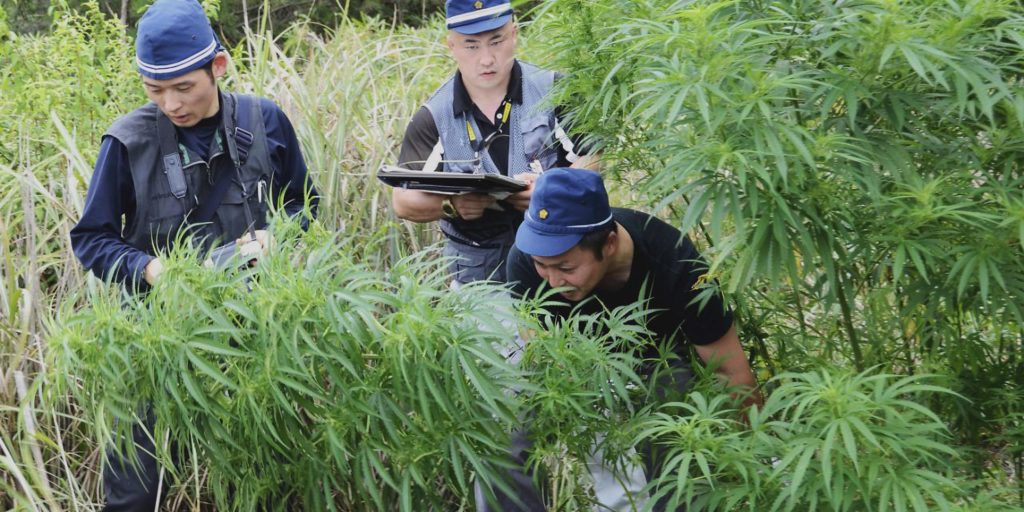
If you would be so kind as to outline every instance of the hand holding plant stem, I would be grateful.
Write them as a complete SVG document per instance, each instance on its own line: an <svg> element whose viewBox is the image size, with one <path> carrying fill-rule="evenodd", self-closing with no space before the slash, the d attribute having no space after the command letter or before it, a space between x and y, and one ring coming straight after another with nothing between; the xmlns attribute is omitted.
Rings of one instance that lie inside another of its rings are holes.
<svg viewBox="0 0 1024 512"><path fill-rule="evenodd" d="M256 230L249 236L244 236L237 239L236 242L240 254L250 260L254 261L267 254L272 242L272 238L267 230Z"/></svg>
<svg viewBox="0 0 1024 512"><path fill-rule="evenodd" d="M253 233L254 237L241 237L236 240L239 252L243 256L254 262L266 254L272 243L272 238L267 230L255 230ZM154 285L158 277L163 273L164 269L162 261L158 258L153 258L146 266L144 270L144 279L149 285Z"/></svg>
<svg viewBox="0 0 1024 512"><path fill-rule="evenodd" d="M162 274L164 269L161 260L158 258L152 258L144 269L144 278L147 283L151 285L154 285L158 277Z"/></svg>

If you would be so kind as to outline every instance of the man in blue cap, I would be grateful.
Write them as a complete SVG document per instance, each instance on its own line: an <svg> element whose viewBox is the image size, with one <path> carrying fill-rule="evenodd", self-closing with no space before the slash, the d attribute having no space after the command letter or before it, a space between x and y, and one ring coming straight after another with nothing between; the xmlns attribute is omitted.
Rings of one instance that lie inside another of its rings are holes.
<svg viewBox="0 0 1024 512"><path fill-rule="evenodd" d="M81 218L70 234L75 255L95 275L120 282L133 291L147 291L164 270L157 253L171 249L184 231L200 249L209 249L216 244L237 244L242 252L256 257L267 249L266 218L271 203L280 204L289 216L315 211L316 199L293 127L284 112L270 100L221 92L216 81L226 73L228 59L197 0L156 0L139 21L136 45L137 66L149 103L118 119L103 137ZM111 451L103 471L107 510L155 510L161 486L158 464L153 457L154 444L144 424L132 428L139 464L132 464Z"/></svg>
<svg viewBox="0 0 1024 512"><path fill-rule="evenodd" d="M399 165L407 168L433 171L502 174L529 182L544 169L565 165L588 166L592 160L578 155L577 143L567 136L554 110L541 104L556 78L555 73L515 59L518 31L511 5L507 0L447 0L446 5L448 34L447 45L458 69L454 76L442 85L413 117L406 130L399 157ZM440 221L440 226L447 239L445 254L453 258L451 272L456 284L482 280L504 281L504 261L513 242L515 231L530 200L530 188L498 202L489 195L472 193L450 196L397 188L393 192L393 205L398 217L417 222Z"/></svg>
<svg viewBox="0 0 1024 512"><path fill-rule="evenodd" d="M730 385L750 389L747 404L760 403L755 380L738 338L732 315L719 294L714 294L701 307L697 298L708 270L690 239L672 226L650 215L634 210L610 207L603 181L597 173L576 169L552 169L540 176L535 184L530 206L516 236L515 246L508 257L508 278L517 296L531 296L541 288L564 288L560 295L568 304L551 312L564 318L573 310L592 314L644 300L652 313L647 317L646 326L656 341L670 343L678 357L672 377L664 385L685 389L689 374L689 351L685 343L692 344L702 361L715 364L717 373ZM649 476L658 470L647 453L645 464ZM654 346L642 356L651 361L660 359ZM656 390L661 397L671 390Z"/></svg>

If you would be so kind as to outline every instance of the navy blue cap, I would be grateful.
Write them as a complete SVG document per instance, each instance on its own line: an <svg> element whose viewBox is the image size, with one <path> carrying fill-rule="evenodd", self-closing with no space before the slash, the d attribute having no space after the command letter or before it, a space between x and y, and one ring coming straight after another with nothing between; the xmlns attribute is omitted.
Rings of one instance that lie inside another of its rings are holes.
<svg viewBox="0 0 1024 512"><path fill-rule="evenodd" d="M547 257L560 255L572 249L586 234L608 228L613 224L612 215L607 193L600 175L596 172L582 169L564 168L553 168L541 174L534 185L529 207L526 212L524 221L518 229L515 244L519 250L529 255Z"/></svg>
<svg viewBox="0 0 1024 512"><path fill-rule="evenodd" d="M446 0L446 18L447 28L462 34L471 35L494 30L503 26L511 19L513 12L511 2L507 0Z"/></svg>
<svg viewBox="0 0 1024 512"><path fill-rule="evenodd" d="M157 0L148 9L139 21L136 42L136 52L137 66L140 74L153 79L160 80L178 77L201 67L213 59L222 48L200 4L195 0Z"/></svg>

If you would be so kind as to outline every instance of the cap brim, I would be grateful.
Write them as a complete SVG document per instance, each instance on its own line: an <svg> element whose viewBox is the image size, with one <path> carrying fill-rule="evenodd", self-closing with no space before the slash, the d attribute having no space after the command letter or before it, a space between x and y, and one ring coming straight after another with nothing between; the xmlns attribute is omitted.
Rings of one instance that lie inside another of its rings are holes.
<svg viewBox="0 0 1024 512"><path fill-rule="evenodd" d="M512 17L511 13L494 18L486 19L455 27L451 27L451 30L466 35L473 35L494 30L500 28L510 21Z"/></svg>
<svg viewBox="0 0 1024 512"><path fill-rule="evenodd" d="M516 247L522 252L532 256L549 257L560 255L572 249L583 238L584 234L547 234L538 232L532 229L524 222L518 227L515 243Z"/></svg>

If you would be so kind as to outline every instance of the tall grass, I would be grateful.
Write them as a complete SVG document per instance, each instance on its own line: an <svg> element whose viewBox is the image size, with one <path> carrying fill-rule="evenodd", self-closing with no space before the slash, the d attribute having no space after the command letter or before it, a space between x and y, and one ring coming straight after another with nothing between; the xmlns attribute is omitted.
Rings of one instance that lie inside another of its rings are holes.
<svg viewBox="0 0 1024 512"><path fill-rule="evenodd" d="M278 99L295 124L307 160L322 194L322 217L327 224L347 232L370 232L389 224L389 191L372 179L380 165L393 160L406 124L428 95L452 71L442 41L443 30L435 24L423 29L390 26L379 20L360 22L345 19L326 39L301 24L276 37L256 34L247 39L247 47L237 60L239 72L230 87Z"/></svg>

